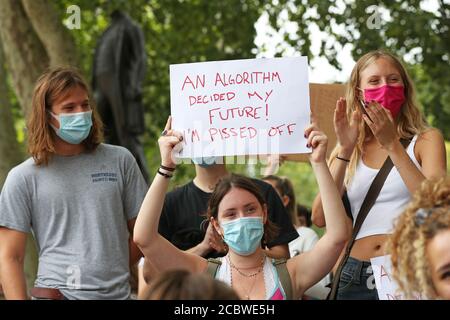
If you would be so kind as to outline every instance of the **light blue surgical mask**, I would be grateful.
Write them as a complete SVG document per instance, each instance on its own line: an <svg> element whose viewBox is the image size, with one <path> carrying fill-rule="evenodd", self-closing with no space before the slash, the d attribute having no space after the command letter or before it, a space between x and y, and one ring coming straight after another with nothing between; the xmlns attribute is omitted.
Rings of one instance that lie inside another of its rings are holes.
<svg viewBox="0 0 450 320"><path fill-rule="evenodd" d="M261 241L264 233L264 227L262 217L244 217L220 224L224 233L224 241L233 251L240 255L246 256L255 252L257 248L261 245Z"/></svg>
<svg viewBox="0 0 450 320"><path fill-rule="evenodd" d="M192 161L193 163L198 165L203 168L207 168L215 164L216 164L220 163L220 159L223 157L209 156L211 157L200 157L192 158Z"/></svg>
<svg viewBox="0 0 450 320"><path fill-rule="evenodd" d="M50 113L54 118L58 120L59 124L59 129L54 126L50 124L55 131L58 136L63 140L71 144L79 144L88 137L92 126L92 111L86 111L88 112L72 113L68 113L56 115L51 112Z"/></svg>

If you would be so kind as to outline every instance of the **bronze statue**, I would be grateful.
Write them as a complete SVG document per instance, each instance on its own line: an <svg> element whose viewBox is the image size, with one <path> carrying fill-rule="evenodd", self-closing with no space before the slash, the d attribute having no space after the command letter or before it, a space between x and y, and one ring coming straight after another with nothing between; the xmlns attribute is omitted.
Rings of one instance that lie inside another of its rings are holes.
<svg viewBox="0 0 450 320"><path fill-rule="evenodd" d="M138 136L145 132L144 113L142 102L142 91L141 86L145 75L146 61L143 31L126 13L116 10L111 15L111 24L102 35L97 45L94 61L93 72L93 90L100 114L105 125L105 142L125 147L134 155L145 179L149 184L149 174L143 149Z"/></svg>

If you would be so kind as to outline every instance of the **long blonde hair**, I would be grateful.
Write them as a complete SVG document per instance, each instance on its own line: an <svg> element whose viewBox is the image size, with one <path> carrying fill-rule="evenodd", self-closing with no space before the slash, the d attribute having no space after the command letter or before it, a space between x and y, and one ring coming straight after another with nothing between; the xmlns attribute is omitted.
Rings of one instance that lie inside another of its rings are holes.
<svg viewBox="0 0 450 320"><path fill-rule="evenodd" d="M69 67L60 67L46 71L38 80L34 89L32 101L32 105L27 124L28 136L28 151L34 159L36 165L47 165L51 157L55 152L54 142L55 136L54 130L49 126L49 111L54 101L68 93L69 91L78 86L83 88L88 94L92 110L92 120L93 124L89 135L82 143L88 152L93 151L103 141L103 125L99 115L96 111L95 105L89 90L88 86L78 71Z"/></svg>
<svg viewBox="0 0 450 320"><path fill-rule="evenodd" d="M424 294L426 298L433 299L437 298L437 294L432 281L431 272L427 258L426 249L427 244L435 235L441 231L450 229L450 178L446 177L435 181L426 180L421 186L414 196L413 200L398 219L395 229L388 242L387 249L391 256L393 268L393 275L401 290L405 293L407 298L411 298L418 293ZM419 209L427 214L423 216L419 216Z"/></svg>
<svg viewBox="0 0 450 320"><path fill-rule="evenodd" d="M410 139L415 135L420 134L427 130L428 126L418 107L415 97L415 89L413 83L408 74L405 68L399 59L390 53L380 50L376 50L366 54L359 59L353 69L349 80L346 89L347 117L349 121L353 112L358 109L358 97L361 78L361 72L377 60L381 58L389 60L399 72L404 84L405 102L398 116L397 127L397 133L400 138ZM364 143L372 134L366 123L362 120L359 124L359 134L356 146L350 159L350 163L345 178L345 185L348 185L355 172L357 164L362 155L363 147ZM330 162L334 160L341 147L337 144L330 157Z"/></svg>

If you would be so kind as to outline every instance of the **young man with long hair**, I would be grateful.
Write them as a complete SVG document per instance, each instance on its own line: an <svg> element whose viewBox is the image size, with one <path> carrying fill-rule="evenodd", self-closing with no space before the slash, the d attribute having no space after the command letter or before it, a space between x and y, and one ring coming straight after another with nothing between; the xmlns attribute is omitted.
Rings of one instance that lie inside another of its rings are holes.
<svg viewBox="0 0 450 320"><path fill-rule="evenodd" d="M138 260L140 253L132 241L132 231L139 208L145 194L146 184L133 156L124 148L102 143L102 125L89 94L88 86L77 71L67 68L57 68L46 72L37 80L27 126L28 148L31 157L10 171L0 196L0 275L6 299L28 299L28 294L23 267L27 234L32 232L38 246L39 260L37 279L30 295L37 299L126 299L130 297L129 266Z"/></svg>

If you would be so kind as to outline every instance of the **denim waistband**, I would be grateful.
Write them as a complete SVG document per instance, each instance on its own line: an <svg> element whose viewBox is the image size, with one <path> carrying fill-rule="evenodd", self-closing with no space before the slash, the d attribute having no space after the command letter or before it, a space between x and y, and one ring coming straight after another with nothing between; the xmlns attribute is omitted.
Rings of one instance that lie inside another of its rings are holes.
<svg viewBox="0 0 450 320"><path fill-rule="evenodd" d="M363 268L367 268L367 267L371 266L371 265L370 261L365 261L359 260L350 256L347 261L346 264L350 264L360 266Z"/></svg>
<svg viewBox="0 0 450 320"><path fill-rule="evenodd" d="M353 281L356 283L360 283L369 277L374 274L373 273L371 267L371 263L368 261L362 261L352 257L349 257L345 264L343 268L343 272L353 275Z"/></svg>

